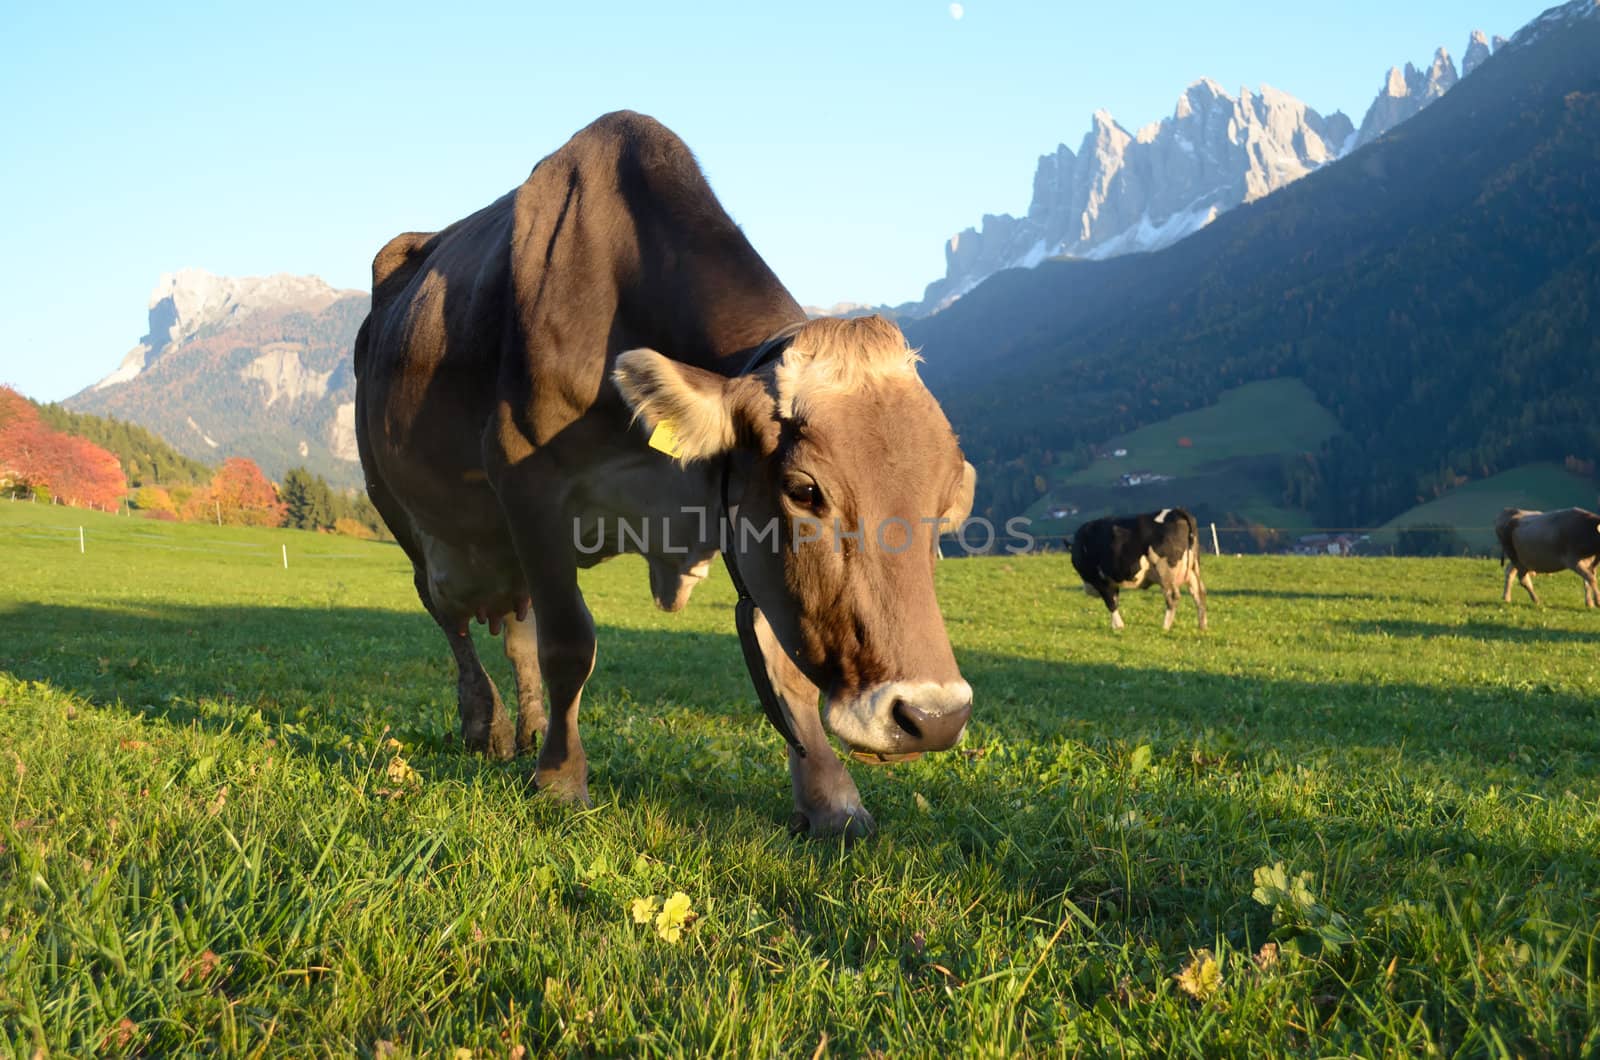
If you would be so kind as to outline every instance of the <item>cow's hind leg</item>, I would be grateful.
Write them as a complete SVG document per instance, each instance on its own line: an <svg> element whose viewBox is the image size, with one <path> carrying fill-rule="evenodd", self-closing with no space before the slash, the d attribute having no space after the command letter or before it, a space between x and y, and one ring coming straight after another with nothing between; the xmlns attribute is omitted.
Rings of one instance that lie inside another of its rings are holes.
<svg viewBox="0 0 1600 1060"><path fill-rule="evenodd" d="M1175 621L1176 611L1181 599L1181 583L1177 572L1163 562L1158 564L1157 574L1166 602L1166 609L1163 621L1163 631L1170 631Z"/></svg>
<svg viewBox="0 0 1600 1060"><path fill-rule="evenodd" d="M379 476L374 473L363 443L362 457L367 476L368 495L413 565L414 586L425 609L442 631L450 647L457 669L458 713L463 743L468 748L496 758L509 758L514 753L511 724L494 685L483 667L464 623L441 613L432 598L423 550L414 538L409 519L392 497Z"/></svg>
<svg viewBox="0 0 1600 1060"><path fill-rule="evenodd" d="M470 751L479 751L495 759L508 759L514 752L509 717L474 645L465 620L452 621L439 613L427 588L427 574L420 566L416 572L416 593L450 644L450 654L456 656L456 714L461 720L461 742Z"/></svg>
<svg viewBox="0 0 1600 1060"><path fill-rule="evenodd" d="M452 621L437 610L428 591L426 573L419 567L414 577L420 600L443 632L450 646L457 669L458 714L463 744L471 751L481 752L491 758L504 759L512 757L514 750L511 723L494 683L485 670L477 653L465 620Z"/></svg>
<svg viewBox="0 0 1600 1060"><path fill-rule="evenodd" d="M504 651L515 672L518 701L516 732L516 753L520 755L532 752L547 723L543 685L538 656L538 643L534 619L531 613L521 618L509 616L505 629Z"/></svg>
<svg viewBox="0 0 1600 1060"><path fill-rule="evenodd" d="M1505 570L1505 574L1503 598L1503 602L1509 604L1512 598L1513 586L1516 580L1518 570L1516 564L1512 562L1507 562Z"/></svg>
<svg viewBox="0 0 1600 1060"><path fill-rule="evenodd" d="M1208 625L1206 590L1198 569L1198 562L1192 562L1189 568L1187 582L1190 593L1197 605L1199 629L1203 630L1207 629Z"/></svg>
<svg viewBox="0 0 1600 1060"><path fill-rule="evenodd" d="M769 679L790 710L796 728L795 734L807 753L802 756L792 746L787 749L795 811L790 824L791 832L820 837L843 835L852 839L872 832L876 825L863 806L855 782L827 739L818 711L819 690L797 669L772 632L764 616L757 612L755 627Z"/></svg>
<svg viewBox="0 0 1600 1060"><path fill-rule="evenodd" d="M1539 605L1540 601L1533 587L1533 581L1534 575L1532 571L1522 570L1520 573L1520 583L1526 591L1535 606Z"/></svg>

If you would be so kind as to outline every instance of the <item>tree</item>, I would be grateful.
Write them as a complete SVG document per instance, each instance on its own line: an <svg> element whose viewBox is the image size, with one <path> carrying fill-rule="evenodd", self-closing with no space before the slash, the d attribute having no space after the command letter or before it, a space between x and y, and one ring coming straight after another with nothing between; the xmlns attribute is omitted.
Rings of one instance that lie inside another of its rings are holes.
<svg viewBox="0 0 1600 1060"><path fill-rule="evenodd" d="M332 528L335 533L346 536L362 539L371 539L375 537L373 530L350 516L341 516L334 523Z"/></svg>
<svg viewBox="0 0 1600 1060"><path fill-rule="evenodd" d="M285 508L272 484L252 460L236 457L226 460L206 488L195 492L186 505L183 514L186 519L200 520L216 518L228 525L259 526L275 527L283 524Z"/></svg>
<svg viewBox="0 0 1600 1060"><path fill-rule="evenodd" d="M0 484L15 492L21 490L42 495L46 492L68 505L109 509L117 504L128 488L118 458L94 443L56 431L42 421L35 407L14 391L0 387Z"/></svg>
<svg viewBox="0 0 1600 1060"><path fill-rule="evenodd" d="M289 470L284 476L281 495L286 509L285 526L308 530L332 529L338 515L333 494L326 481L303 467L296 467Z"/></svg>
<svg viewBox="0 0 1600 1060"><path fill-rule="evenodd" d="M136 491L133 498L134 506L142 511L151 512L162 512L175 515L177 507L170 492L163 487L146 485Z"/></svg>
<svg viewBox="0 0 1600 1060"><path fill-rule="evenodd" d="M1470 550L1467 544L1453 528L1442 524L1414 524L1399 528L1396 535L1395 555L1419 557L1440 556L1459 556L1467 554Z"/></svg>

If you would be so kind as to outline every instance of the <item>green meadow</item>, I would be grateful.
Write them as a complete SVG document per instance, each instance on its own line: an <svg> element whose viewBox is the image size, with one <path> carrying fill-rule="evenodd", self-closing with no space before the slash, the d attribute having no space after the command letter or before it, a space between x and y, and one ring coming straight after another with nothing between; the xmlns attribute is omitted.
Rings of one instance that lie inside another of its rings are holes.
<svg viewBox="0 0 1600 1060"><path fill-rule="evenodd" d="M1206 558L1213 628L1200 634L1187 599L1175 630L1161 633L1159 593L1129 594L1119 635L1059 556L949 560L938 565L941 599L958 659L977 696L973 723L958 750L900 766L852 769L881 832L852 846L791 838L783 745L756 707L732 629L732 590L720 570L676 617L652 609L642 563L618 560L584 576L600 632L599 661L582 709L595 807L579 812L537 796L528 760L489 764L458 747L450 655L412 595L408 566L396 547L292 532L185 527L0 501L0 1055L492 1057L549 1055L928 1056L1596 1055L1600 1049L1600 625L1570 574L1541 580L1546 606L1499 603L1500 571L1488 560ZM492 673L509 694L509 668L474 626Z"/></svg>
<svg viewBox="0 0 1600 1060"><path fill-rule="evenodd" d="M1498 555L1498 543L1493 530L1495 520L1504 508L1511 507L1547 510L1570 507L1596 508L1596 487L1593 481L1575 474L1556 463L1533 463L1465 484L1440 498L1420 505L1393 519L1372 536L1380 546L1392 543L1398 529L1410 526L1454 526L1461 540L1471 548Z"/></svg>

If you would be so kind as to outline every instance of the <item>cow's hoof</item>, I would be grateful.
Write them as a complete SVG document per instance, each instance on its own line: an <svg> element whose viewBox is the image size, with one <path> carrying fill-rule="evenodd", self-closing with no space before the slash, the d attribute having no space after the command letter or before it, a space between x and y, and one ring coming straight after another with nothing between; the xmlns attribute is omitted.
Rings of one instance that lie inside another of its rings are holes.
<svg viewBox="0 0 1600 1060"><path fill-rule="evenodd" d="M516 755L515 737L509 722L504 725L495 725L490 730L484 752L487 758L503 761L512 759Z"/></svg>
<svg viewBox="0 0 1600 1060"><path fill-rule="evenodd" d="M877 827L871 815L863 808L858 806L851 809L827 809L807 811L796 810L791 817L788 830L791 836L804 836L814 839L822 839L842 837L849 841L864 838L874 833Z"/></svg>
<svg viewBox="0 0 1600 1060"><path fill-rule="evenodd" d="M515 755L515 732L509 717L503 710L496 709L488 721L474 720L461 725L461 736L463 744L469 751L482 754L491 759L508 760Z"/></svg>
<svg viewBox="0 0 1600 1060"><path fill-rule="evenodd" d="M587 790L586 778L568 773L552 773L542 771L536 774L535 783L536 791L540 796L552 799L584 809L592 808L593 804Z"/></svg>

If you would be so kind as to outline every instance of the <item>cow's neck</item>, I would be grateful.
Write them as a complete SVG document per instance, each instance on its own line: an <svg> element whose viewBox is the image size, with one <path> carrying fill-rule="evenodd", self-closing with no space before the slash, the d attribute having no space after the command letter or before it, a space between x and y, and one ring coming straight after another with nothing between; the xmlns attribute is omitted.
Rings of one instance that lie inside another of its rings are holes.
<svg viewBox="0 0 1600 1060"><path fill-rule="evenodd" d="M752 351L783 329L806 320L804 311L731 222L729 231L688 241L689 247L651 262L648 252L631 317L640 324L640 342L674 359L729 375L742 370Z"/></svg>

